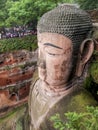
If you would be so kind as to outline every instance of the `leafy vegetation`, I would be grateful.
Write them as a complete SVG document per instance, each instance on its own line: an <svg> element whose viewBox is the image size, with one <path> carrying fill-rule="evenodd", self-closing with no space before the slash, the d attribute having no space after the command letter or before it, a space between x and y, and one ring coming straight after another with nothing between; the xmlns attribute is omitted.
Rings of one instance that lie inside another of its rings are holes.
<svg viewBox="0 0 98 130"><path fill-rule="evenodd" d="M47 1L41 0L35 0L37 1L33 0L1 0L0 3L0 27L5 26L9 27L17 25L26 25L30 23L35 29L38 20L42 15L43 14L48 11L52 9L58 5L60 3L72 3L75 1L73 0L45 0Z"/></svg>
<svg viewBox="0 0 98 130"><path fill-rule="evenodd" d="M23 113L26 113L27 105L27 103L26 103L22 105L14 108L10 111L7 112L6 110L7 113L1 116L0 119L0 130L10 130L14 128L18 130L23 130L25 114ZM18 128L22 128L20 129L18 129ZM25 124L26 126L26 121Z"/></svg>
<svg viewBox="0 0 98 130"><path fill-rule="evenodd" d="M19 50L23 49L30 50L31 51L36 49L37 47L37 39L35 35L31 36L27 36L19 38L14 38L4 39L0 40L0 53L9 52L15 50Z"/></svg>
<svg viewBox="0 0 98 130"><path fill-rule="evenodd" d="M37 1L33 0L0 0L0 27L11 27L17 25L25 25L29 24L34 28L36 28L37 22L42 15L46 12L52 9L57 6L59 5L57 4L68 3L79 4L81 8L86 10L97 9L98 7L98 1L96 0L91 1L93 0L45 0L47 1L41 0L35 0Z"/></svg>
<svg viewBox="0 0 98 130"><path fill-rule="evenodd" d="M98 101L98 51L94 51L93 56L92 62L90 64L89 68L88 75L84 81L83 86L84 88L91 92L95 99Z"/></svg>
<svg viewBox="0 0 98 130"><path fill-rule="evenodd" d="M95 81L98 85L98 61L94 62L91 64L90 72L92 77L93 77L94 83Z"/></svg>
<svg viewBox="0 0 98 130"><path fill-rule="evenodd" d="M94 106L88 107L88 105L86 109L88 110L85 112L80 113L74 112L68 112L64 114L65 120L62 120L60 114L55 114L57 115L52 116L50 120L53 122L53 127L57 130L98 130L98 122L97 124L98 120L98 107L92 107Z"/></svg>
<svg viewBox="0 0 98 130"><path fill-rule="evenodd" d="M87 10L98 9L98 0L92 0L94 1L90 0L75 0L80 6L81 8Z"/></svg>
<svg viewBox="0 0 98 130"><path fill-rule="evenodd" d="M46 12L52 9L57 6L59 5L57 4L68 3L79 4L81 8L88 10L98 8L97 0L92 0L94 1L90 0L45 0L47 1L41 0L35 0L37 1L33 0L0 0L0 26L3 27L3 26L10 27L17 25L29 25L29 24L34 28L36 28L37 22L42 15Z"/></svg>

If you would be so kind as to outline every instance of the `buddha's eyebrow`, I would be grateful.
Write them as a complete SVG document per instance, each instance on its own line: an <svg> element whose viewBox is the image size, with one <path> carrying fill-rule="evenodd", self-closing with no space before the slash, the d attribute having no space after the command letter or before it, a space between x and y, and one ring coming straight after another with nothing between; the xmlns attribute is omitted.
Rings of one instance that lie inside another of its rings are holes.
<svg viewBox="0 0 98 130"><path fill-rule="evenodd" d="M60 49L64 49L51 43L44 43L44 45L50 46Z"/></svg>

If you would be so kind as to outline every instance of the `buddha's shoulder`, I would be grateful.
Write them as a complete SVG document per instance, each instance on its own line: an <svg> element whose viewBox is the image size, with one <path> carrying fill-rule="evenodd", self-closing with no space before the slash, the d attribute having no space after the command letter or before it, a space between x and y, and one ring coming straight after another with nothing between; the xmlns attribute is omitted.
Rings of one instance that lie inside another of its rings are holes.
<svg viewBox="0 0 98 130"><path fill-rule="evenodd" d="M58 100L57 101L49 111L49 116L54 113L60 113L62 114L69 111L74 111L81 112L86 111L86 107L89 106L94 106L98 105L98 104L97 102L91 94L91 93L88 92L88 91L81 87L75 87L75 88L73 87L71 91L67 94L63 96Z"/></svg>
<svg viewBox="0 0 98 130"><path fill-rule="evenodd" d="M64 96L59 100L54 105L48 109L48 111L47 115L46 115L44 120L41 125L42 129L46 127L47 128L47 130L49 129L54 130L54 128L52 126L48 125L46 126L46 124L50 124L50 118L56 114L60 114L62 118L63 121L63 119L64 113L71 112L86 112L87 109L85 108L88 106L96 106L97 104L97 103L89 92L84 89L80 87L76 87L78 88L73 88L73 90L68 94ZM65 122L65 117L64 120Z"/></svg>

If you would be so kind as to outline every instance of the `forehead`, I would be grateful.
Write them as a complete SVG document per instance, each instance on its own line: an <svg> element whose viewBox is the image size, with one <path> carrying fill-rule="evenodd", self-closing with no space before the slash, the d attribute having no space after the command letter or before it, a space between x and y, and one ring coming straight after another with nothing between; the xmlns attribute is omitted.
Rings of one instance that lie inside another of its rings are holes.
<svg viewBox="0 0 98 130"><path fill-rule="evenodd" d="M51 44L55 46L57 46L63 49L66 48L64 49L71 47L72 47L72 42L69 38L57 33L49 33L45 32L47 33L40 33L37 35L38 39L38 45L39 47L43 45L43 46L47 43L48 43L47 46Z"/></svg>

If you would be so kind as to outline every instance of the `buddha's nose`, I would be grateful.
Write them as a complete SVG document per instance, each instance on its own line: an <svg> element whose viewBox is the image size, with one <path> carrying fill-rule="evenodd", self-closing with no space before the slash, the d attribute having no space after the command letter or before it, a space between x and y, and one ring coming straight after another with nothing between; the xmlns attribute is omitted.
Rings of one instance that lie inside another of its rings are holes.
<svg viewBox="0 0 98 130"><path fill-rule="evenodd" d="M46 65L45 60L41 59L39 59L37 63L38 67L43 68L41 69L46 69Z"/></svg>

